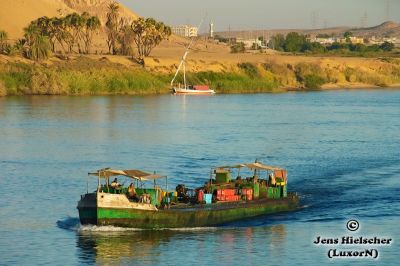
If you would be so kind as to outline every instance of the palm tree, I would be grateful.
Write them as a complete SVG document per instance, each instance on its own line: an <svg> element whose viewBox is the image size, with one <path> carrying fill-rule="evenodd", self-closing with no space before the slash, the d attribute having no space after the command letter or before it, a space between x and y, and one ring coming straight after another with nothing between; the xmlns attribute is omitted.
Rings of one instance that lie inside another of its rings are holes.
<svg viewBox="0 0 400 266"><path fill-rule="evenodd" d="M80 51L80 46L79 42L81 34L82 31L85 24L85 20L80 15L76 13L68 14L65 18L65 24L66 30L65 41L66 41L68 45L68 49L70 53L72 52L75 45L76 44L78 44L78 48Z"/></svg>
<svg viewBox="0 0 400 266"><path fill-rule="evenodd" d="M55 52L55 46L57 30L57 23L56 25L57 17L49 18L45 16L31 22L35 24L39 27L42 36L47 36L51 46L52 51Z"/></svg>
<svg viewBox="0 0 400 266"><path fill-rule="evenodd" d="M38 36L41 34L40 31L39 27L34 23L31 23L28 27L24 28L24 36L26 40L27 45L30 46L32 45L37 37Z"/></svg>
<svg viewBox="0 0 400 266"><path fill-rule="evenodd" d="M48 38L48 37L40 35L35 39L35 41L31 47L31 58L35 61L40 61L49 58L50 54L50 44Z"/></svg>
<svg viewBox="0 0 400 266"><path fill-rule="evenodd" d="M87 18L85 28L83 35L83 38L85 46L85 53L88 54L91 46L94 34L97 33L101 26L101 23L98 17L96 16L91 17Z"/></svg>
<svg viewBox="0 0 400 266"><path fill-rule="evenodd" d="M53 24L55 31L55 37L59 44L60 44L63 51L65 54L65 49L64 45L66 42L67 37L69 33L67 32L66 27L66 19L64 18L56 18L53 23Z"/></svg>
<svg viewBox="0 0 400 266"><path fill-rule="evenodd" d="M31 59L35 61L40 61L46 59L50 56L50 47L51 49L49 42L48 37L42 35L40 29L35 23L31 23L28 27L24 28L24 35L26 40L26 44L28 48L26 52L26 56Z"/></svg>
<svg viewBox="0 0 400 266"><path fill-rule="evenodd" d="M12 49L13 49L13 53L16 54L23 56L24 56L25 49L26 45L26 39L22 38L23 39L18 39L15 43Z"/></svg>
<svg viewBox="0 0 400 266"><path fill-rule="evenodd" d="M0 53L4 53L6 49L8 36L7 32L3 30L0 30Z"/></svg>
<svg viewBox="0 0 400 266"><path fill-rule="evenodd" d="M132 44L134 40L134 34L132 29L129 25L125 25L120 29L118 37L118 41L120 45L121 54L126 55L132 55L133 57L133 51Z"/></svg>
<svg viewBox="0 0 400 266"><path fill-rule="evenodd" d="M47 29L49 41L52 49L53 54L55 51L55 44L57 40L58 27L57 20L58 22L58 18L57 17L53 17L48 20Z"/></svg>
<svg viewBox="0 0 400 266"><path fill-rule="evenodd" d="M113 2L108 5L107 20L106 24L107 32L107 43L109 50L110 53L116 54L117 51L116 47L116 43L118 34L118 27L119 9L119 5L117 2Z"/></svg>

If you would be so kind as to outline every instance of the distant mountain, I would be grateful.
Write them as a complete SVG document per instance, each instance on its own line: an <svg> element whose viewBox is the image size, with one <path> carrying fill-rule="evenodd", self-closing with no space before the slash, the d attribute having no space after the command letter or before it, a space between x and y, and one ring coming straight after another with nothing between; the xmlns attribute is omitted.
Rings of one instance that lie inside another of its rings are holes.
<svg viewBox="0 0 400 266"><path fill-rule="evenodd" d="M397 23L392 21L387 21L377 26L366 28L359 28L351 29L351 30L356 36L358 35L368 37L374 36L379 37L395 37L400 38L400 24Z"/></svg>
<svg viewBox="0 0 400 266"><path fill-rule="evenodd" d="M381 24L377 26L365 28L339 27L328 28L322 29L280 29L264 30L260 29L256 30L240 31L228 31L216 32L215 34L225 38L229 37L244 38L246 39L251 38L256 38L261 36L265 36L267 38L277 34L281 34L285 35L290 32L296 32L301 34L305 34L309 35L314 36L318 34L332 34L335 36L343 36L343 32L350 31L356 36L369 37L375 36L376 37L386 37L388 36L393 37L400 38L400 24L392 21L388 21Z"/></svg>

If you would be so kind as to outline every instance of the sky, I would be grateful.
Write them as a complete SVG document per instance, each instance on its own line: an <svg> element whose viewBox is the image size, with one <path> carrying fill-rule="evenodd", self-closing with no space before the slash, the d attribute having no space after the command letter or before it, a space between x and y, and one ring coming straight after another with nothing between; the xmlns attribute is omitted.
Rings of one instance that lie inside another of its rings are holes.
<svg viewBox="0 0 400 266"><path fill-rule="evenodd" d="M117 0L141 16L154 18L170 25L189 24L197 26L203 17L206 16L206 22L201 31L206 31L207 24L212 20L216 31L239 30L262 29L324 28L338 26L350 26L355 27L379 25L388 19L400 23L400 0L273 0L202 0L198 1L192 0Z"/></svg>

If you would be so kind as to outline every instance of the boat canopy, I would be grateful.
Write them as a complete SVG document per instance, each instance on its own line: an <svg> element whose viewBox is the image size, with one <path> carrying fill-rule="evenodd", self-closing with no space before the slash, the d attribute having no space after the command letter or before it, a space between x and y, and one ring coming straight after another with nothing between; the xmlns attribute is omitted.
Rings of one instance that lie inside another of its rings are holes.
<svg viewBox="0 0 400 266"><path fill-rule="evenodd" d="M241 168L246 167L252 170L256 169L257 170L267 170L271 171L280 170L285 170L283 169L278 167L265 165L261 163L257 162L256 163L242 164L233 165L229 166L223 166L217 167L214 169L218 169L237 168Z"/></svg>
<svg viewBox="0 0 400 266"><path fill-rule="evenodd" d="M157 179L167 177L165 176L154 174L150 174L140 170L130 169L132 170L119 170L115 169L105 168L106 169L101 169L96 172L92 173L88 173L88 175L92 175L107 179L112 176L125 176L142 181Z"/></svg>

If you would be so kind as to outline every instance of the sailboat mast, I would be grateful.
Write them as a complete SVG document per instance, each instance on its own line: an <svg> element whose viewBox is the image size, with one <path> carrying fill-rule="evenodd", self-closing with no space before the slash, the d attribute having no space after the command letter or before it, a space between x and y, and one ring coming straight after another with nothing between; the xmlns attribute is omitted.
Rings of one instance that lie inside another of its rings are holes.
<svg viewBox="0 0 400 266"><path fill-rule="evenodd" d="M185 61L190 48L194 42L195 36L193 36L188 46L186 47L185 52L183 56L175 74L172 80L171 81L171 86L173 86L173 84L182 66L183 66L184 73L184 87L186 90L186 82L185 65ZM199 30L205 18L204 16L198 26L198 28Z"/></svg>
<svg viewBox="0 0 400 266"><path fill-rule="evenodd" d="M184 89L187 89L186 80L186 73L185 60L183 64L183 68L184 82Z"/></svg>

